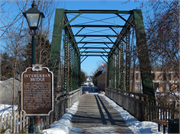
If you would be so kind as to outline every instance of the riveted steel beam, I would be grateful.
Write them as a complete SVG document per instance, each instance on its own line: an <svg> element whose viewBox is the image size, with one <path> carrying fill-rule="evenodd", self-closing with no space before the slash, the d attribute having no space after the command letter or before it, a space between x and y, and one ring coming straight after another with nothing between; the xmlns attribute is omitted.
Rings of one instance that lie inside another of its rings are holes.
<svg viewBox="0 0 180 134"><path fill-rule="evenodd" d="M115 42L109 55L110 56L111 56L116 48L122 40L126 35L128 33L128 29L130 29L131 25L130 24L132 23L133 19L133 14L131 14L128 19L128 21L127 19L128 23L125 23L125 25L118 36L117 37L116 41Z"/></svg>
<svg viewBox="0 0 180 134"><path fill-rule="evenodd" d="M83 27L74 35L79 35L77 34L85 28Z"/></svg>
<svg viewBox="0 0 180 134"><path fill-rule="evenodd" d="M103 56L99 56L107 63L108 63L104 58ZM106 56L106 58L107 58L107 57Z"/></svg>
<svg viewBox="0 0 180 134"><path fill-rule="evenodd" d="M82 63L88 56L87 56L80 62Z"/></svg>
<svg viewBox="0 0 180 134"><path fill-rule="evenodd" d="M69 22L71 22L83 13L80 13L77 15L69 21L67 22L66 23L64 26L65 27L71 23Z"/></svg>
<svg viewBox="0 0 180 134"><path fill-rule="evenodd" d="M107 55L98 55L96 54L92 55L89 54L85 55L80 55L83 56L109 56Z"/></svg>
<svg viewBox="0 0 180 134"><path fill-rule="evenodd" d="M112 48L106 47L79 47L79 49L110 49Z"/></svg>
<svg viewBox="0 0 180 134"><path fill-rule="evenodd" d="M117 35L75 35L75 37L117 37Z"/></svg>
<svg viewBox="0 0 180 134"><path fill-rule="evenodd" d="M136 33L136 40L138 48L138 55L140 66L141 75L143 91L143 94L145 94L149 96L149 98L155 101L155 96L153 86L153 84L151 72L151 67L149 58L147 45L146 40L146 35L145 35L143 19L141 10L137 9L134 9L133 12L134 16L134 20Z"/></svg>
<svg viewBox="0 0 180 134"><path fill-rule="evenodd" d="M110 14L114 13L118 13L127 14L131 14L132 12L132 10L128 11L124 11L112 10L65 10L65 13L107 13L105 14L110 13Z"/></svg>
<svg viewBox="0 0 180 134"><path fill-rule="evenodd" d="M105 44L103 43L109 44L113 44L115 42L77 42L77 44L81 44L85 43L90 44Z"/></svg>
<svg viewBox="0 0 180 134"><path fill-rule="evenodd" d="M61 45L63 45L61 41L61 40L64 35L62 34L64 23L64 19L63 17L64 13L64 9L56 9L56 11L54 25L52 38L51 51L51 56L49 61L49 65L50 69L54 74L54 87L56 87L58 82L58 71L60 68L59 69L60 60L59 62L60 57Z"/></svg>
<svg viewBox="0 0 180 134"><path fill-rule="evenodd" d="M116 28L120 27L124 27L124 25L69 25L72 27L99 27L97 28L102 27L116 27Z"/></svg>
<svg viewBox="0 0 180 134"><path fill-rule="evenodd" d="M109 52L101 51L84 51L82 52L79 53L107 53Z"/></svg>

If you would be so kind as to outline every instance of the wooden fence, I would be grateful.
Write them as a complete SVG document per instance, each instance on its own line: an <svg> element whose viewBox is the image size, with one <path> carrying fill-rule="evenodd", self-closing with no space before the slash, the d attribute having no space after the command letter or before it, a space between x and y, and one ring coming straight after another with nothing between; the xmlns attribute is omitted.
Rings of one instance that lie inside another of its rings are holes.
<svg viewBox="0 0 180 134"><path fill-rule="evenodd" d="M14 113L14 118L13 120L13 115L8 113L9 114L0 115L0 133L4 133L5 132L10 134L11 133L26 133L28 134L28 125L30 122L29 123L29 118L25 116L24 112L21 111L21 112ZM12 127L13 125L14 123L14 127Z"/></svg>

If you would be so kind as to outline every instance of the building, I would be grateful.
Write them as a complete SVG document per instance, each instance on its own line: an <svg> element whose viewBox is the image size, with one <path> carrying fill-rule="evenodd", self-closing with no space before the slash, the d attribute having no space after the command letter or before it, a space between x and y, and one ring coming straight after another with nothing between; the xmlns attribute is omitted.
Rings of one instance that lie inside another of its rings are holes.
<svg viewBox="0 0 180 134"><path fill-rule="evenodd" d="M11 106L13 99L13 83L14 83L15 103L17 105L19 101L19 98L18 91L21 91L21 83L20 81L16 79L11 78L5 81L1 81L0 86L0 104L10 104Z"/></svg>
<svg viewBox="0 0 180 134"><path fill-rule="evenodd" d="M179 88L179 79L177 73L174 71L165 72L158 68L153 68L151 72L153 79L153 83L154 91L157 92L178 92ZM135 92L143 93L142 92L142 85L140 69L138 68L134 69L134 72L132 68L131 67L130 74L130 91ZM107 81L107 77L106 68L105 70L97 72L95 76L97 80L97 86L98 86L100 90L104 90L104 89L106 86ZM125 68L123 72L124 80L123 79L124 86L123 84L124 89L122 90L126 90L126 73ZM115 88L119 88L120 86L120 72L119 75L118 86ZM111 85L111 79L110 81L110 87ZM115 81L116 83L116 78Z"/></svg>

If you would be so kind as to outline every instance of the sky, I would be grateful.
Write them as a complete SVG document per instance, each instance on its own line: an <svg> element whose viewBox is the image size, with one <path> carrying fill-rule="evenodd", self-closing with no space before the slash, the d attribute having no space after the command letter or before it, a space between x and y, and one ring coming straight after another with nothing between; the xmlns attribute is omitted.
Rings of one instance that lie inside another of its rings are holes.
<svg viewBox="0 0 180 134"><path fill-rule="evenodd" d="M72 10L87 9L87 10L90 9L95 10L93 9L100 10L130 10L135 9L140 7L140 2L135 2L133 1L129 2L118 0L93 0L89 1L85 0L78 0L80 1L74 0L64 0L66 1L61 1L59 7L57 8L64 8L68 10ZM97 68L99 66L103 63L105 63L105 61L100 57L88 57L82 62L81 66L81 70L83 71L89 76L93 75L93 74ZM75 19L76 22L79 22L77 21L79 20ZM103 58L106 60L107 62L107 58Z"/></svg>
<svg viewBox="0 0 180 134"><path fill-rule="evenodd" d="M130 2L119 0L55 0L58 4L57 8L63 8L69 10L78 10L82 9L91 10L125 10L127 11L141 7L140 6L141 2L137 2L131 1ZM95 71L98 67L99 66L106 61L107 61L107 58L104 57L104 61L101 57L88 57L83 61L83 57L81 60L82 61L81 66L81 70L85 72L87 76L92 76ZM84 15L81 15L71 23L74 24L78 24L89 21L93 21L91 20L86 18L87 16L83 14ZM13 4L12 4L6 9L12 14L16 15L16 12L13 6ZM118 21L117 18L115 18L106 21L111 21L111 25L112 23L118 25L122 20L121 21L120 17ZM96 20L105 18L110 17L101 15L100 17L96 15L95 16L91 16L92 19L96 19ZM55 15L55 11L53 15L52 14L51 24L53 27ZM31 6L31 1L28 1L29 9ZM70 19L74 17L73 15L69 15L69 17ZM116 32L120 32L120 29L116 29L115 28ZM90 32L91 29L88 30L90 31L84 31L86 34L86 32ZM52 35L50 38L50 43L52 40ZM107 41L104 39L100 40L103 41ZM127 18L127 16L122 16L125 18ZM1 45L1 52L3 48ZM72 31L77 31L78 29L74 30ZM81 39L77 39L76 42ZM114 42L116 38L114 38L113 40ZM106 33L110 31L105 31ZM95 23L98 24L98 23L99 22ZM108 23L103 23L106 24Z"/></svg>

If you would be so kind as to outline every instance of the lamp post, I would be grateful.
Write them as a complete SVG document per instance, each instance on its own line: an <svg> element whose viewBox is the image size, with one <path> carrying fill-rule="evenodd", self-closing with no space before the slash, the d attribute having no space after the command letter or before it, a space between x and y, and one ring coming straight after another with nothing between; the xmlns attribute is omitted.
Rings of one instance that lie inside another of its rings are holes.
<svg viewBox="0 0 180 134"><path fill-rule="evenodd" d="M32 6L31 8L24 12L23 13L23 14L27 21L30 31L30 35L32 35L32 65L35 64L36 64L35 58L36 50L36 39L35 37L37 33L37 31L42 21L42 17L43 18L45 17L43 13L38 10L36 6L35 1L33 0L33 2L31 6ZM33 122L33 118L30 118L30 127L29 131L30 133L34 133L34 130L33 125L35 121L35 131L35 132L40 133L40 117L38 116L36 116L34 121Z"/></svg>
<svg viewBox="0 0 180 134"><path fill-rule="evenodd" d="M30 34L32 35L32 64L35 64L35 56L36 46L36 42L35 35L37 34L37 30L39 27L41 23L42 19L43 18L45 17L43 13L38 10L36 6L35 1L33 0L33 2L31 6L33 6L30 9L24 12L23 13L23 14L26 19L30 30Z"/></svg>

